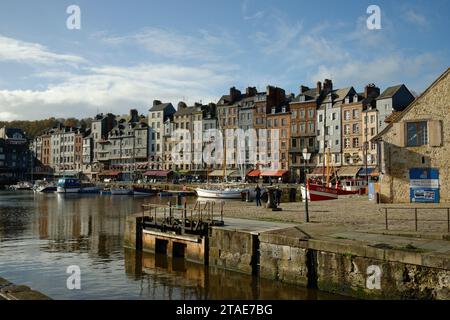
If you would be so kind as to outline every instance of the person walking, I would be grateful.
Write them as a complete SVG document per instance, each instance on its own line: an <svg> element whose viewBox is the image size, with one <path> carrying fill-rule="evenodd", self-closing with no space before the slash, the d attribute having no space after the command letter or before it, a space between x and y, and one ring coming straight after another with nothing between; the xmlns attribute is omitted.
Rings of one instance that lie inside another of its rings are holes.
<svg viewBox="0 0 450 320"><path fill-rule="evenodd" d="M276 190L275 191L275 203L277 207L279 207L281 203L281 191L279 187L277 186Z"/></svg>
<svg viewBox="0 0 450 320"><path fill-rule="evenodd" d="M261 189L258 184L255 189L256 195L256 204L257 206L261 206Z"/></svg>

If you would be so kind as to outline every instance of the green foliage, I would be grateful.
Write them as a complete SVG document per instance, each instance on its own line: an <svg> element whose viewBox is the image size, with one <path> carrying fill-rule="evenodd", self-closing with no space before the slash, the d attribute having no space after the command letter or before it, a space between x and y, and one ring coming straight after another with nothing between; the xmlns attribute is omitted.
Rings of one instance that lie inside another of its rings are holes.
<svg viewBox="0 0 450 320"><path fill-rule="evenodd" d="M33 139L37 136L41 135L45 130L50 129L54 127L59 123L69 126L86 128L90 128L92 120L91 118L87 118L79 120L74 118L62 119L55 119L53 116L52 118L41 120L34 120L30 121L26 120L0 121L0 128L5 126L13 128L19 128L23 130L28 138Z"/></svg>

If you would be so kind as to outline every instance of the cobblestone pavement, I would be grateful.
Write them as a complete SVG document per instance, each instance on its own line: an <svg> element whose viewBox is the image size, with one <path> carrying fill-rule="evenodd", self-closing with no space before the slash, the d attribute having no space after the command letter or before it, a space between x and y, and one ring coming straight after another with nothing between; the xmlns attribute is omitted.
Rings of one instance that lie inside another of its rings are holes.
<svg viewBox="0 0 450 320"><path fill-rule="evenodd" d="M450 204L441 204L437 205L431 204L377 204L368 200L366 196L348 196L331 201L309 202L309 208L310 222L315 223L326 224L332 226L345 227L352 230L369 231L381 231L385 230L385 207L390 208L388 212L390 231L415 232L415 224L414 220L415 216L414 208L418 208L418 232L425 233L448 233L447 212L446 207L450 207ZM261 207L256 207L255 202L230 201L226 201L224 209L224 216L240 218L293 223L303 223L305 220L305 205L301 202L281 203L282 211L274 211ZM444 220L442 221L422 221L424 220ZM439 209L436 210L428 209L431 207ZM390 220L392 219L403 219L401 220ZM410 210L403 209L408 207Z"/></svg>

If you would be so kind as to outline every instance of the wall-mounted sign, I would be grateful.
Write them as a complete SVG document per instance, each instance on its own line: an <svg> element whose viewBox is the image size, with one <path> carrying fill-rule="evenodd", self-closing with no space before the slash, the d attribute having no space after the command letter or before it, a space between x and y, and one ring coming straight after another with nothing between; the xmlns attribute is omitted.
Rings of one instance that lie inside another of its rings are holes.
<svg viewBox="0 0 450 320"><path fill-rule="evenodd" d="M439 170L432 168L414 168L410 170L409 174L410 182L410 198L411 202L439 203Z"/></svg>

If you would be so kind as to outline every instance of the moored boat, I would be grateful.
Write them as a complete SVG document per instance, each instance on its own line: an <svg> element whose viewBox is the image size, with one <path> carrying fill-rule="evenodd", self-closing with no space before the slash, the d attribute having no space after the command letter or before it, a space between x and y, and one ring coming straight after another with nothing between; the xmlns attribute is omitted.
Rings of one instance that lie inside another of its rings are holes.
<svg viewBox="0 0 450 320"><path fill-rule="evenodd" d="M61 178L58 180L57 189L57 193L79 193L82 186L81 182L79 179L75 178Z"/></svg>
<svg viewBox="0 0 450 320"><path fill-rule="evenodd" d="M153 196L158 194L159 191L160 193L160 189L153 188L151 187L137 186L133 186L132 189L132 191L134 195Z"/></svg>
<svg viewBox="0 0 450 320"><path fill-rule="evenodd" d="M110 190L110 194L113 195L131 195L133 194L133 190L132 189L124 188L111 188Z"/></svg>
<svg viewBox="0 0 450 320"><path fill-rule="evenodd" d="M311 201L321 201L334 200L338 199L338 195L339 193L338 189L315 184L310 184L308 181L307 185L308 193L308 200ZM306 194L305 187L301 185L302 199L306 199Z"/></svg>
<svg viewBox="0 0 450 320"><path fill-rule="evenodd" d="M241 199L242 195L242 193L248 191L248 189L236 188L211 189L197 188L196 189L196 190L198 197L208 198L227 199Z"/></svg>
<svg viewBox="0 0 450 320"><path fill-rule="evenodd" d="M36 192L45 193L52 193L57 191L57 189L56 185L52 184L45 184L41 185L36 188Z"/></svg>
<svg viewBox="0 0 450 320"><path fill-rule="evenodd" d="M101 189L94 184L92 183L82 183L79 192L82 193L89 194L93 194L100 193Z"/></svg>

